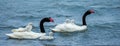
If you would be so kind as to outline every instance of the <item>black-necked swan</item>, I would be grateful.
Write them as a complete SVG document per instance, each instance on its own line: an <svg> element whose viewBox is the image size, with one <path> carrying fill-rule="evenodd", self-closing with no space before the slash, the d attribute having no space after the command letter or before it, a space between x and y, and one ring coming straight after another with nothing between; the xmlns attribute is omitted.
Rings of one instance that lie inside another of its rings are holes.
<svg viewBox="0 0 120 46"><path fill-rule="evenodd" d="M94 13L94 11L92 10L87 10L84 14L82 18L82 26L79 26L74 23L74 20L71 20L67 19L64 23L60 24L59 24L56 26L54 27L56 28L50 29L54 32L70 32L79 31L83 31L87 29L86 18L86 16L92 13Z"/></svg>
<svg viewBox="0 0 120 46"><path fill-rule="evenodd" d="M40 28L41 32L40 30L41 33L37 33L32 31L28 32L24 31L26 32L15 32L7 34L5 34L11 38L24 39L34 39L38 38L43 39L41 38L49 39L53 39L55 37L52 36L53 32L50 32L48 37L47 35L46 37L46 35L43 24L45 23L43 22L53 22L53 19L50 17L45 17L47 18L43 18L40 22Z"/></svg>
<svg viewBox="0 0 120 46"><path fill-rule="evenodd" d="M21 27L17 29L12 29L12 32L26 32L24 31L30 32L32 29L32 22L28 23L28 24L25 28L21 28Z"/></svg>

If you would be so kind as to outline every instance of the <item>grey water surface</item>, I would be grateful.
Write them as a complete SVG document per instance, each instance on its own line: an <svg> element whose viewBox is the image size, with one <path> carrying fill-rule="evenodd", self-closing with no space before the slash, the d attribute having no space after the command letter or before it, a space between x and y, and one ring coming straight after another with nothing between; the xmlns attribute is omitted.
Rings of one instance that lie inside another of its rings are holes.
<svg viewBox="0 0 120 46"><path fill-rule="evenodd" d="M92 45L90 46L97 45L113 45L113 46L117 45L119 46L120 44L120 0L0 0L0 46L85 46ZM54 33L55 40L38 40L40 39L31 40L23 39L25 40L12 39L8 39L8 36L4 35L11 32L12 34L11 29L13 29L21 27L25 27L29 22L33 22L33 27L35 27L31 30L35 32L40 32L39 29L39 22L42 18L47 17L51 17L53 18L55 22L53 23L45 23L45 29L47 33L51 31L50 28L53 28L56 24L63 23L67 18L72 19L74 19L76 24L81 25L82 23L82 15L85 14L83 13L89 9L94 9L95 13L87 16L86 21L87 19L87 22L88 30L83 32L64 33Z"/></svg>

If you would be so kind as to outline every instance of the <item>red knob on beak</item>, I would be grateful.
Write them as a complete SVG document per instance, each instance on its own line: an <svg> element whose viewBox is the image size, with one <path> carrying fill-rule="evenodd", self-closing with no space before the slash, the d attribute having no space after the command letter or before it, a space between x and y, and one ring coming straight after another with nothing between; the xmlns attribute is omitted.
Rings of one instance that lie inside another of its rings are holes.
<svg viewBox="0 0 120 46"><path fill-rule="evenodd" d="M54 22L55 21L51 18L50 17L50 22Z"/></svg>

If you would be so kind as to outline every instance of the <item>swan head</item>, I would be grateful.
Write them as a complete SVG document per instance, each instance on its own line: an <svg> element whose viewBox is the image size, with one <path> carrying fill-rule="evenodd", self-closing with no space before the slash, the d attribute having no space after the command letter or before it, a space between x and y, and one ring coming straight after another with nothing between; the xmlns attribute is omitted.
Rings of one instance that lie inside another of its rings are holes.
<svg viewBox="0 0 120 46"><path fill-rule="evenodd" d="M91 12L89 13L95 13L94 10L91 9L87 11Z"/></svg>
<svg viewBox="0 0 120 46"><path fill-rule="evenodd" d="M96 13L94 11L94 10L91 9L86 12L88 14Z"/></svg>
<svg viewBox="0 0 120 46"><path fill-rule="evenodd" d="M54 21L51 17L47 17L43 19L45 20L43 21L48 22L54 22Z"/></svg>

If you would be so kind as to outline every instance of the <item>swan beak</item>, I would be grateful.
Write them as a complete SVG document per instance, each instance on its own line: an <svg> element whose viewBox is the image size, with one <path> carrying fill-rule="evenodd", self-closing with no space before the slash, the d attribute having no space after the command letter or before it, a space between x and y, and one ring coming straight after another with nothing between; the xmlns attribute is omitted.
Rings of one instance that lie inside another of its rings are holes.
<svg viewBox="0 0 120 46"><path fill-rule="evenodd" d="M50 22L54 22L55 21L51 18L50 17Z"/></svg>
<svg viewBox="0 0 120 46"><path fill-rule="evenodd" d="M94 10L90 10L91 13L95 13Z"/></svg>
<svg viewBox="0 0 120 46"><path fill-rule="evenodd" d="M94 11L91 13L96 13Z"/></svg>
<svg viewBox="0 0 120 46"><path fill-rule="evenodd" d="M55 22L53 21L55 20L51 21L51 22Z"/></svg>

